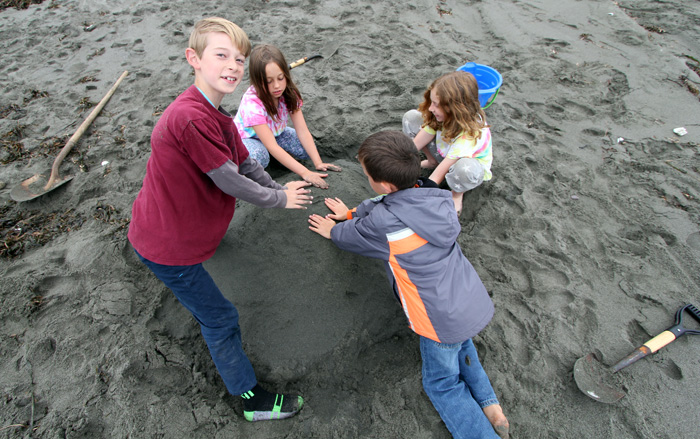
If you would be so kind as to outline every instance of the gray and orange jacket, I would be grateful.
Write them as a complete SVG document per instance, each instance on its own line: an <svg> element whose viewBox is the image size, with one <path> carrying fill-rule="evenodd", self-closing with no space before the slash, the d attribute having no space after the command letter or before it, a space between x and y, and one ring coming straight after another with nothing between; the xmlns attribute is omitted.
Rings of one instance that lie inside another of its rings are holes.
<svg viewBox="0 0 700 439"><path fill-rule="evenodd" d="M402 306L412 330L420 335L439 342L452 344L465 341L479 333L490 321L494 312L493 304L476 271L464 255L456 240L461 230L450 192L439 188L415 187L366 200L352 211L353 218L335 225L331 232L331 239L341 249L365 256L383 260L394 291Z"/></svg>

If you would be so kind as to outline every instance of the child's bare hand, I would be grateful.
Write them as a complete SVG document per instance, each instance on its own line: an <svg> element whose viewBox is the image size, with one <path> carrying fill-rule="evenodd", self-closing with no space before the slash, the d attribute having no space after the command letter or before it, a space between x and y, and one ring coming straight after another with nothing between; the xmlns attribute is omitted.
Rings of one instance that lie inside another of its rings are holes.
<svg viewBox="0 0 700 439"><path fill-rule="evenodd" d="M316 187L323 189L327 189L329 187L328 183L324 180L329 174L324 174L318 173L311 171L307 171L302 177L305 181L311 184Z"/></svg>
<svg viewBox="0 0 700 439"><path fill-rule="evenodd" d="M337 224L332 219L315 214L309 215L309 229L328 239L332 238L331 237L331 229Z"/></svg>
<svg viewBox="0 0 700 439"><path fill-rule="evenodd" d="M288 189L284 190L287 200L285 208L290 209L307 209L306 205L311 204L314 197L308 195L311 191L303 188L309 184L305 182L292 182L287 184ZM295 183L304 183L301 186Z"/></svg>
<svg viewBox="0 0 700 439"><path fill-rule="evenodd" d="M310 185L311 184L305 181L291 181L293 182L289 182L284 185L287 189L297 189L306 187Z"/></svg>
<svg viewBox="0 0 700 439"><path fill-rule="evenodd" d="M347 214L349 210L345 204L338 198L325 198L325 204L334 214L328 214L327 217L339 221L343 221L347 219Z"/></svg>
<svg viewBox="0 0 700 439"><path fill-rule="evenodd" d="M340 172L342 171L341 167L334 164L326 163L322 163L318 165L317 164L316 169L319 171L331 171Z"/></svg>

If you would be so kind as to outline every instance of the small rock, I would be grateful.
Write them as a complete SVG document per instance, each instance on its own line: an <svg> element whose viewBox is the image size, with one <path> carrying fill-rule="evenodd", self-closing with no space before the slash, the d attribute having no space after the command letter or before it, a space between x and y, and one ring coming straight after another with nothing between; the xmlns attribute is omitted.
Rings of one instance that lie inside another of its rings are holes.
<svg viewBox="0 0 700 439"><path fill-rule="evenodd" d="M683 136L687 134L687 130L683 127L680 127L673 129L673 132L679 136Z"/></svg>

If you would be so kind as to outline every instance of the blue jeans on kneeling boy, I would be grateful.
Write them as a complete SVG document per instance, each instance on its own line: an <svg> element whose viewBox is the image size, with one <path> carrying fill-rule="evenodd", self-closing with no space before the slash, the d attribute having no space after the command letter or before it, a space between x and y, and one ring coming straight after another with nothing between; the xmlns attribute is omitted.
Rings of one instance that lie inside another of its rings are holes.
<svg viewBox="0 0 700 439"><path fill-rule="evenodd" d="M499 403L489 379L479 361L476 349L471 339L461 343L450 344L442 343L420 336L420 346L422 361L422 383L425 391L450 432L455 439L499 438L482 409L487 406Z"/></svg>

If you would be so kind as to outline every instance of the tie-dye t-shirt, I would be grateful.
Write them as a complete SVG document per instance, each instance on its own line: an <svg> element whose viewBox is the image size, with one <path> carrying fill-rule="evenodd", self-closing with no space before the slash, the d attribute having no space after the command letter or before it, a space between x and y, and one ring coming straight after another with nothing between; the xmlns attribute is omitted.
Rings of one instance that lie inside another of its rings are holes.
<svg viewBox="0 0 700 439"><path fill-rule="evenodd" d="M258 138L252 127L258 125L267 124L275 136L280 135L287 126L289 112L282 96L279 100L277 118L271 117L266 110L264 105L258 96L254 86L250 86L244 94L242 98L237 112L234 118L234 122L237 128L239 134L242 139L251 138ZM302 105L302 101L299 99L299 109Z"/></svg>
<svg viewBox="0 0 700 439"><path fill-rule="evenodd" d="M480 162L484 169L484 180L490 180L492 175L490 170L493 158L492 153L492 142L490 128L482 128L480 139L476 139L463 132L452 141L452 143L448 143L442 138L441 131L436 131L428 126L422 128L428 133L435 136L436 146L439 154L444 158L448 159L471 158L475 158Z"/></svg>

